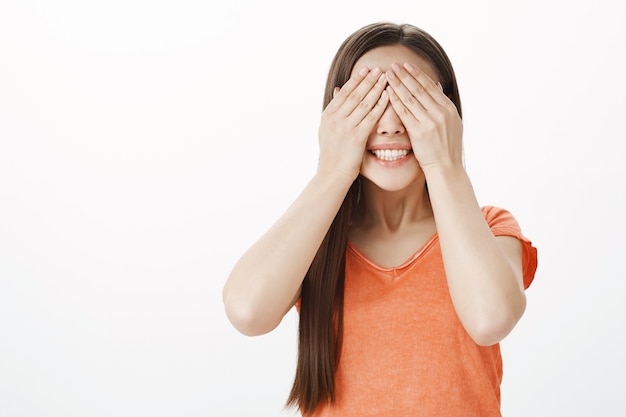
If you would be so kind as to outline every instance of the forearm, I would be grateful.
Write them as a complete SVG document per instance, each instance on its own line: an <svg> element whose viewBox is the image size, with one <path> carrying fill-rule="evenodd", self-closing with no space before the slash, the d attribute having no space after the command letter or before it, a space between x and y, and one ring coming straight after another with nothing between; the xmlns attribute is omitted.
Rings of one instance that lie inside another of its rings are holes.
<svg viewBox="0 0 626 417"><path fill-rule="evenodd" d="M319 247L340 207L351 184L351 180L345 176L317 173L293 203L279 219L240 259L234 267L224 287L223 296L226 312L233 325L244 334L253 335L267 333L276 327L297 299L302 281Z"/></svg>
<svg viewBox="0 0 626 417"><path fill-rule="evenodd" d="M481 211L468 176L462 167L448 169L438 169L427 173L428 187L437 227L450 294L459 318L470 335L480 344L493 344L505 337L515 325L523 313L526 301L521 280L521 250L516 253L508 247L504 250L488 226Z"/></svg>

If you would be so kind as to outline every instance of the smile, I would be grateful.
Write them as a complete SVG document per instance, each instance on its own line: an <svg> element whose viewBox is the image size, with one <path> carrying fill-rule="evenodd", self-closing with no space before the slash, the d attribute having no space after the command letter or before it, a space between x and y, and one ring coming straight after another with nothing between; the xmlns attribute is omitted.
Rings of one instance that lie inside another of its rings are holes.
<svg viewBox="0 0 626 417"><path fill-rule="evenodd" d="M410 153L410 150L392 149L394 150L387 149L383 150L371 150L370 152L380 159L386 161L395 161L399 159L403 158Z"/></svg>

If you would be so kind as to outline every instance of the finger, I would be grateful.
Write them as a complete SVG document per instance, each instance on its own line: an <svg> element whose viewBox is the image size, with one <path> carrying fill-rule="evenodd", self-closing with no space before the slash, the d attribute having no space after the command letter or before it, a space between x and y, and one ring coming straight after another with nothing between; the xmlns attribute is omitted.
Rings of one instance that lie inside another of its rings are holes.
<svg viewBox="0 0 626 417"><path fill-rule="evenodd" d="M442 85L439 82L435 83L426 73L411 63L404 63L403 68L409 75L419 83L416 89L428 94L431 99L438 104L444 106L449 102L449 98L444 94Z"/></svg>
<svg viewBox="0 0 626 417"><path fill-rule="evenodd" d="M402 111L411 113L413 117L419 120L425 120L428 116L427 111L423 103L419 101L418 97L399 79L396 73L393 69L388 70L386 74L389 81L389 93L393 95L400 102L396 105L402 104ZM392 97L392 103L395 101ZM404 114L406 118L408 115Z"/></svg>
<svg viewBox="0 0 626 417"><path fill-rule="evenodd" d="M386 77L384 73L380 73L376 82L354 109L348 118L353 126L358 125L370 113L374 106L378 104L380 98L382 93L385 89L387 82ZM370 75L374 74L373 71Z"/></svg>
<svg viewBox="0 0 626 417"><path fill-rule="evenodd" d="M366 77L370 71L367 67L364 67L352 76L350 78L339 90L331 101L326 108L326 110L333 113L342 107L347 100L350 95L354 90ZM336 89L339 87L335 87Z"/></svg>
<svg viewBox="0 0 626 417"><path fill-rule="evenodd" d="M420 122L408 108L404 104L396 93L390 85L385 89L389 97L389 101L391 104L393 109L396 113L407 130L407 131L411 131L416 130L419 126Z"/></svg>
<svg viewBox="0 0 626 417"><path fill-rule="evenodd" d="M445 93L442 84L439 82L435 83L426 73L411 63L403 63L403 69L407 71L407 73L415 78L423 88L423 94L418 98L423 104L431 116L437 120L445 114L458 114L457 107Z"/></svg>
<svg viewBox="0 0 626 417"><path fill-rule="evenodd" d="M358 108L367 109L368 112L375 103L378 98L378 95L375 100L367 100L368 93L376 84L382 72L379 68L374 68L367 76L363 78L359 84L349 93L342 88L338 94L338 97L346 94L344 102L340 108L336 112L337 115L341 117L348 117ZM380 94L381 89L378 94Z"/></svg>
<svg viewBox="0 0 626 417"><path fill-rule="evenodd" d="M420 73L427 78L424 79L418 74L410 74L407 69L395 63L391 65L390 71L396 77L393 84L390 82L399 93L400 89L400 83L415 98L427 110L437 104L430 94L429 90L434 89L438 89L437 85L424 74ZM402 99L405 98L403 94L399 94ZM410 100L410 96L406 98ZM422 78L421 81L417 78Z"/></svg>
<svg viewBox="0 0 626 417"><path fill-rule="evenodd" d="M389 103L389 95L385 89L383 89L378 99L373 107L364 117L358 125L358 129L363 132L369 134L380 119L382 115L387 107Z"/></svg>

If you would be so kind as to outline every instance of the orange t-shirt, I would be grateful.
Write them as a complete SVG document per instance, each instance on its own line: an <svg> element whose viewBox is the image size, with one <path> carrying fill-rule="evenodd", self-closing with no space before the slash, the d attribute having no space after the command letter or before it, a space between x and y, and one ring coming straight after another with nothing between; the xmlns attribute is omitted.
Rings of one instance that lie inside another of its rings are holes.
<svg viewBox="0 0 626 417"><path fill-rule="evenodd" d="M500 416L500 386L502 375L502 361L499 345L482 347L474 343L463 327L454 309L447 285L438 237L434 235L406 262L396 268L383 268L376 265L349 243L347 253L344 304L344 323L343 344L336 377L336 402L332 404L320 404L314 415L319 417L338 416L344 417L391 416L439 416L490 417ZM493 207L484 207L483 212L494 235L505 235L517 237L523 243L523 271L525 289L532 283L537 265L537 252L528 239L523 236L516 220L508 211Z"/></svg>

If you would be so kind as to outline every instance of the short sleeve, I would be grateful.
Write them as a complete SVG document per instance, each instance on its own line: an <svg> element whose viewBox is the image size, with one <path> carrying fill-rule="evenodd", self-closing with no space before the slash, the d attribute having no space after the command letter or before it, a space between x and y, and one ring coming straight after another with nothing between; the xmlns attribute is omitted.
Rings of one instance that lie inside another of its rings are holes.
<svg viewBox="0 0 626 417"><path fill-rule="evenodd" d="M495 236L511 236L517 238L522 244L523 281L525 290L529 287L533 281L538 263L538 257L537 250L529 239L522 234L521 228L514 216L508 211L499 207L485 206L482 211L489 226Z"/></svg>

